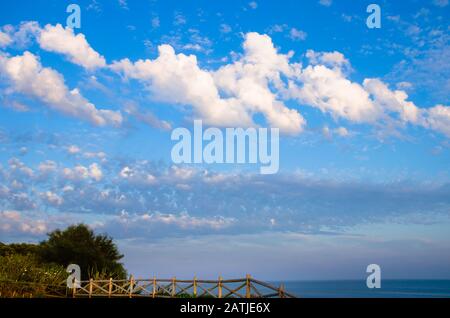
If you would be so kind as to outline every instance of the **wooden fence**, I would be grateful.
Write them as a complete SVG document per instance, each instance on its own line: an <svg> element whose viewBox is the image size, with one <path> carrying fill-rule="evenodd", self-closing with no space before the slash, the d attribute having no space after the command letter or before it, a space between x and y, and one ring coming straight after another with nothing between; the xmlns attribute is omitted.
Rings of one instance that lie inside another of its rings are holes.
<svg viewBox="0 0 450 318"><path fill-rule="evenodd" d="M78 282L79 287L71 289L71 293L72 297L125 297L180 298L197 297L220 298L295 298L295 296L285 291L283 285L276 287L264 282L254 279L248 274L244 279L233 279L223 280L220 276L218 280L203 280L195 278L191 280L185 280L173 278L169 279L134 279L132 275L129 280L92 280Z"/></svg>

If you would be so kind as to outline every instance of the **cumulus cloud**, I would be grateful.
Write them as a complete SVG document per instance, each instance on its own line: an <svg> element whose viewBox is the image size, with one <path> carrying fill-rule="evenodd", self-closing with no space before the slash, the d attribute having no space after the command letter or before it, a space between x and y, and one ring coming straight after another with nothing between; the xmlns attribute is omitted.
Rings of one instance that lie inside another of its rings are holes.
<svg viewBox="0 0 450 318"><path fill-rule="evenodd" d="M34 21L24 21L26 22L21 22L19 26L7 25L3 26L3 30L8 39L7 42L9 42L8 45L12 45L18 48L23 48L29 45L36 37L40 31L40 27L38 23Z"/></svg>
<svg viewBox="0 0 450 318"><path fill-rule="evenodd" d="M4 55L0 55L0 68L2 75L10 84L10 93L19 93L24 94L39 100L52 109L67 115L88 121L95 125L103 126L107 124L117 126L122 123L122 115L117 111L102 109L98 109L91 103L81 95L78 89L69 90L65 84L63 76L56 71L50 68L42 66L38 57L27 51L21 55L10 57Z"/></svg>
<svg viewBox="0 0 450 318"><path fill-rule="evenodd" d="M318 52L311 50L307 50L306 56L309 60L310 64L314 65L321 64L332 68L336 67L340 69L350 66L350 62L345 57L343 54L337 51L329 52Z"/></svg>
<svg viewBox="0 0 450 318"><path fill-rule="evenodd" d="M364 79L363 85L367 91L373 96L374 102L378 107L387 111L398 113L403 121L415 123L419 120L420 111L417 106L413 102L407 101L408 95L404 91L400 90L393 91L389 89L385 83L378 79Z"/></svg>
<svg viewBox="0 0 450 318"><path fill-rule="evenodd" d="M42 29L37 22L33 21L22 22L18 27L8 25L3 27L4 32L0 31L0 48L14 43L17 47L25 47L29 45L31 41L35 40L39 43L40 48L44 50L61 54L67 57L70 62L81 66L89 70L104 67L106 64L105 58L93 49L87 41L83 33L75 34L73 29L68 27L64 28L61 24L52 25L48 24Z"/></svg>
<svg viewBox="0 0 450 318"><path fill-rule="evenodd" d="M381 116L381 110L375 106L369 97L369 93L360 85L347 79L339 69L331 69L323 65L309 65L303 71L299 77L302 86L298 86L291 82L290 89L290 96L301 103L313 106L318 108L323 112L331 114L335 118L344 118L358 123L369 122L374 122Z"/></svg>
<svg viewBox="0 0 450 318"><path fill-rule="evenodd" d="M12 39L11 38L8 34L1 31L0 32L0 48L3 48L11 44L12 43Z"/></svg>
<svg viewBox="0 0 450 318"><path fill-rule="evenodd" d="M269 36L252 32L245 34L242 54L234 56L233 61L215 70L201 68L195 55L177 54L173 46L165 44L158 47L159 56L155 59L138 60L133 62L126 58L112 63L107 67L126 78L138 80L150 92L153 99L172 104L192 107L192 116L200 118L207 124L224 127L247 127L256 126L255 119L259 113L263 116L267 125L279 128L282 133L294 135L301 133L306 125L306 121L299 111L301 106L313 106L332 116L335 120L344 119L350 122L379 125L396 123L401 126L407 124L419 125L448 135L447 122L448 106L440 105L426 109L416 106L403 89L409 88L406 82L399 83L396 90L392 90L379 79L367 78L361 83L350 80L351 66L349 60L340 52L317 52L309 49L305 55L310 63L304 67L292 60L294 52L280 53ZM121 113L117 111L98 109L81 95L78 89L69 90L65 85L62 75L52 69L43 67L35 55L26 51L22 56L10 57L4 54L0 56L0 68L11 84L9 92L18 92L37 98L52 108L68 115L86 120L96 125L120 125L123 119ZM5 44L10 37L14 42L26 43L33 35L43 49L63 54L72 62L91 70L107 66L105 58L91 48L83 34L75 35L72 29L64 28L60 25L46 25L42 30L36 22L24 22L18 28L4 26L0 38ZM170 129L171 125L150 113L134 107L127 107L125 111L140 121L161 129ZM200 37L198 30L192 29L190 33L193 38L192 43L185 45L185 49L200 50L212 44L208 39ZM307 34L292 27L289 35L296 39L304 39ZM289 29L287 25L277 25L272 32L281 32ZM184 17L179 13L175 13L177 23L182 25ZM298 102L294 107L285 105L290 99ZM229 32L228 26L222 25L223 32ZM332 1L320 1L324 5L330 5Z"/></svg>
<svg viewBox="0 0 450 318"><path fill-rule="evenodd" d="M433 129L440 132L444 134L450 138L450 106L438 105L423 111L425 112L424 118L425 117L423 124L425 127Z"/></svg>
<svg viewBox="0 0 450 318"><path fill-rule="evenodd" d="M291 62L293 53L283 54L279 53L268 36L250 32L246 34L243 45L244 51L240 58L213 71L200 68L194 55L177 54L170 45L159 46L159 57L154 60L139 60L135 62L125 59L112 63L111 69L127 77L141 81L152 93L154 98L170 103L193 106L194 116L199 116L208 124L222 126L254 126L253 116L258 113L263 114L268 125L279 128L285 134L299 134L307 123L297 109L289 108L284 104L285 100L294 99L301 104L315 107L337 119L341 118L358 123L381 124L389 119L390 114L399 114L400 122L420 125L441 131L445 115L434 116L433 123L422 120L422 110L408 99L408 95L402 90L392 90L379 79L365 79L362 84L349 80L348 75L351 70L351 64L341 52L317 52L310 50L305 52L310 64L303 68L300 64Z"/></svg>
<svg viewBox="0 0 450 318"><path fill-rule="evenodd" d="M126 59L113 63L111 68L116 71L121 72L126 76L130 78L138 79L145 83L155 98L167 102L192 105L200 116L207 122L211 124L218 124L227 125L238 124L249 125L251 122L249 115L240 109L235 101L221 99L218 91L214 83L212 75L208 72L199 68L196 57L192 55L187 56L183 54L176 55L172 47L168 45L161 45L159 48L159 57L155 60L139 60L133 63Z"/></svg>
<svg viewBox="0 0 450 318"><path fill-rule="evenodd" d="M159 57L154 60L139 60L135 62L125 59L113 63L110 68L128 78L140 80L155 98L170 103L192 106L194 115L200 117L208 124L220 126L254 126L254 114L262 114L269 126L278 127L282 133L296 135L304 129L306 122L298 110L285 105L286 100L296 100L298 104L315 107L332 116L335 120L344 119L350 122L380 126L395 123L401 126L408 124L420 125L446 134L446 106L440 106L428 112L408 100L408 94L403 90L391 90L386 83L374 78L366 78L361 84L348 79L352 70L349 60L339 51L325 52L307 51L305 55L309 62L306 66L291 61L294 53L282 54L278 52L269 36L251 32L245 35L243 46L243 54L216 70L207 70L200 67L194 55L177 54L171 45L160 45L159 50ZM278 26L281 31L288 26Z"/></svg>
<svg viewBox="0 0 450 318"><path fill-rule="evenodd" d="M154 60L139 60L134 63L126 59L112 63L111 67L114 71L122 73L127 77L137 79L144 83L157 99L172 103L192 105L196 115L201 117L207 124L222 126L255 126L252 117L254 113L262 113L271 126L280 128L283 133L297 133L301 131L305 121L297 111L286 107L269 88L270 84L280 85L280 72L292 72L288 62L288 56L278 54L269 37L255 33L248 33L244 45L245 53L243 59L232 64L226 65L215 72L211 72L200 68L194 55L175 54L174 49L168 45L160 45L159 50L159 57ZM226 97L221 97L221 92L225 93Z"/></svg>
<svg viewBox="0 0 450 318"><path fill-rule="evenodd" d="M64 28L60 24L54 25L47 24L40 32L37 40L41 48L45 50L62 54L66 56L71 62L79 65L91 70L97 68L106 66L105 58L102 56L91 47L82 33L75 35L73 29L68 27Z"/></svg>

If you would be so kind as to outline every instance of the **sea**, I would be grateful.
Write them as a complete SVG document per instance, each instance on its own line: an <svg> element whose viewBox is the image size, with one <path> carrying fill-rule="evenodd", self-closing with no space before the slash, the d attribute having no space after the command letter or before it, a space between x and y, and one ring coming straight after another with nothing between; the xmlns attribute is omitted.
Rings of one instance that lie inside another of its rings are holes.
<svg viewBox="0 0 450 318"><path fill-rule="evenodd" d="M276 282L271 282L273 285L278 286L283 283L286 291L293 294L297 297L314 298L401 298L450 298L450 280L381 280L381 288L368 289L365 280L337 280L335 281L298 281Z"/></svg>

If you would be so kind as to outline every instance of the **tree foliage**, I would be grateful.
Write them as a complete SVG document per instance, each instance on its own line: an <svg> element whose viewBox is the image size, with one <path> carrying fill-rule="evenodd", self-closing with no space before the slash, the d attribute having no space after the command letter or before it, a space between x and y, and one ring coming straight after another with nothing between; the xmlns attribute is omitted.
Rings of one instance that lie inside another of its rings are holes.
<svg viewBox="0 0 450 318"><path fill-rule="evenodd" d="M81 269L82 280L93 276L97 273L102 273L102 276L109 276L115 278L126 278L126 272L123 266L119 261L123 258L113 240L108 236L104 234L97 235L84 224L80 224L70 226L64 230L56 230L48 234L48 239L40 243L39 255L43 261L59 264L66 266L73 263L79 265Z"/></svg>
<svg viewBox="0 0 450 318"><path fill-rule="evenodd" d="M0 242L0 256L19 255L38 255L40 246L36 244L20 243L5 244Z"/></svg>

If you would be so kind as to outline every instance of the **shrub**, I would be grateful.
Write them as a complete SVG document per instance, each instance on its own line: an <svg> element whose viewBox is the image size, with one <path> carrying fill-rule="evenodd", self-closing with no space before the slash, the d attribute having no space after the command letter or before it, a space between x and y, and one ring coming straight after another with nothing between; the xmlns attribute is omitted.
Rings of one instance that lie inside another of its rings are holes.
<svg viewBox="0 0 450 318"><path fill-rule="evenodd" d="M23 296L28 294L37 297L46 295L48 292L55 293L57 288L59 293L65 289L65 281L68 275L63 266L54 264L41 264L36 256L29 254L25 255L17 254L12 254L4 256L0 256L0 294L2 297Z"/></svg>

